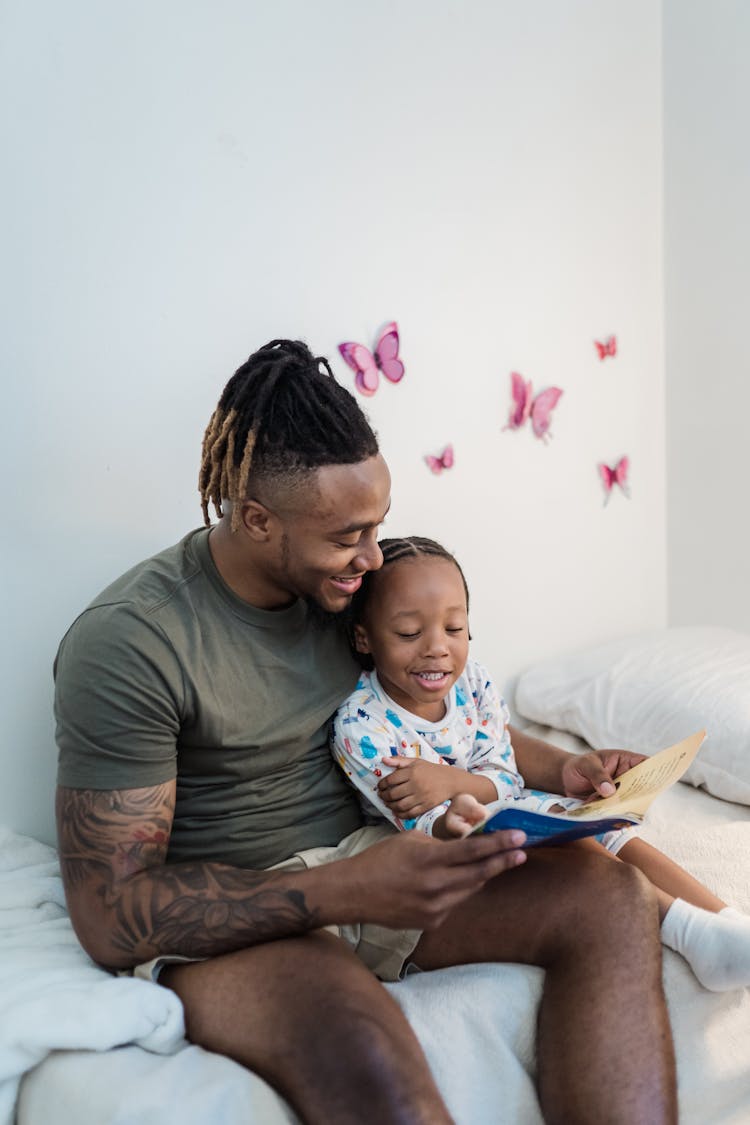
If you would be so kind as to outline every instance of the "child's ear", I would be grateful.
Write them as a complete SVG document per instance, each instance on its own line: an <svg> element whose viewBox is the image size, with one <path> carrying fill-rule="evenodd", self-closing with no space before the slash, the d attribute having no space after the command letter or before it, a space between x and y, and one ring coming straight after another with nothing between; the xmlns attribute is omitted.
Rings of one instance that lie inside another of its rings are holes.
<svg viewBox="0 0 750 1125"><path fill-rule="evenodd" d="M369 644L364 626L358 624L354 626L354 646L356 651L363 654L369 654L371 650Z"/></svg>

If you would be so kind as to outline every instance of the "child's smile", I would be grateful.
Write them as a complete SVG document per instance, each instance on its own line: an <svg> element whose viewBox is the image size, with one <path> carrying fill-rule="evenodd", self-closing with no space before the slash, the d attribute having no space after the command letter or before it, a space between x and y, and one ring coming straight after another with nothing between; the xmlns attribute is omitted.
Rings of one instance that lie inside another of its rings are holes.
<svg viewBox="0 0 750 1125"><path fill-rule="evenodd" d="M372 655L380 684L393 700L408 711L429 721L439 721L446 713L445 698L464 669L468 654L468 616L463 581L459 570L452 560L433 556L416 556L399 560L373 576L374 587L369 600L364 622L356 627L357 649Z"/></svg>

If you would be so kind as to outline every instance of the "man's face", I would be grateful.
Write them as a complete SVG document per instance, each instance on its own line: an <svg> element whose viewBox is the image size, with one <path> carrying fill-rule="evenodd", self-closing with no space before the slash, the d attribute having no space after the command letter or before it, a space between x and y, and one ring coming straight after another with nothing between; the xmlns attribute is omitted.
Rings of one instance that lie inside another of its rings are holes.
<svg viewBox="0 0 750 1125"><path fill-rule="evenodd" d="M367 571L379 568L382 562L382 554L377 544L378 532L390 505L390 475L383 457L379 454L362 462L348 465L329 465L317 470L311 487L295 498L293 510L278 517L280 533L278 557L273 578L280 587L290 593L313 600L325 611L335 613L345 610Z"/></svg>

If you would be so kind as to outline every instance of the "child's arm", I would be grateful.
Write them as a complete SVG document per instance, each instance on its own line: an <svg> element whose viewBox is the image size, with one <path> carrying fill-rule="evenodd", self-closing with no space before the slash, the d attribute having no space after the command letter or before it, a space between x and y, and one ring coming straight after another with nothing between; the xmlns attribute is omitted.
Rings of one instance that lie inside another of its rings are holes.
<svg viewBox="0 0 750 1125"><path fill-rule="evenodd" d="M339 710L333 722L330 744L333 757L362 796L371 810L401 830L418 829L432 836L435 822L442 817L448 805L448 797L435 800L434 805L425 803L407 813L393 807L384 800L378 785L389 776L391 762L395 760L391 751L401 747L401 740L394 732L375 700L369 699L366 707L357 705L357 699L347 701ZM419 747L420 752L439 760L423 763L431 766L432 770L447 774L452 772L452 767L440 763L438 755L425 744ZM408 745L412 750L415 744L415 734ZM408 762L425 760L404 758Z"/></svg>
<svg viewBox="0 0 750 1125"><path fill-rule="evenodd" d="M401 816L416 816L461 794L469 794L481 804L486 804L497 799L498 791L493 781L489 778L443 762L435 763L422 758L390 755L382 759L382 764L391 768L378 782L378 794L388 807Z"/></svg>

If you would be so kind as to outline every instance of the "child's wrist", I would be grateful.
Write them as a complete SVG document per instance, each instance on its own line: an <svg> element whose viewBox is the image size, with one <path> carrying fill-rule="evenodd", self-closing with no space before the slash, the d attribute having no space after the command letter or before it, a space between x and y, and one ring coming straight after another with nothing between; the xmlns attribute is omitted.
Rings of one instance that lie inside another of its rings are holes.
<svg viewBox="0 0 750 1125"><path fill-rule="evenodd" d="M447 785L446 800L452 800L461 793L472 792L474 780L472 774L468 771L460 767L448 766L447 768L450 772L450 783Z"/></svg>

